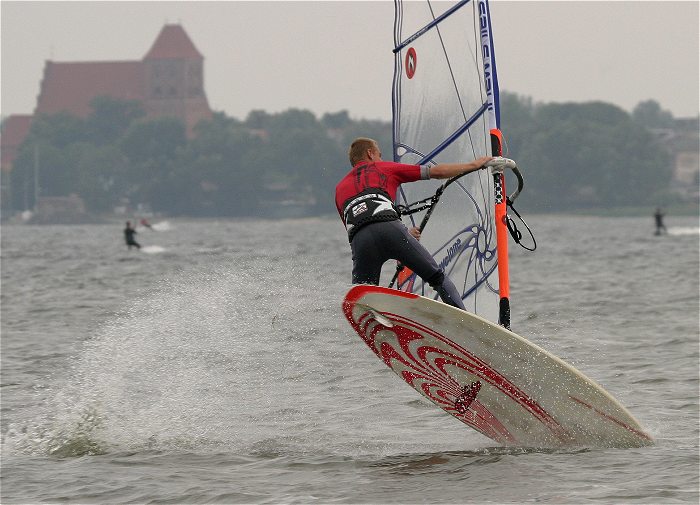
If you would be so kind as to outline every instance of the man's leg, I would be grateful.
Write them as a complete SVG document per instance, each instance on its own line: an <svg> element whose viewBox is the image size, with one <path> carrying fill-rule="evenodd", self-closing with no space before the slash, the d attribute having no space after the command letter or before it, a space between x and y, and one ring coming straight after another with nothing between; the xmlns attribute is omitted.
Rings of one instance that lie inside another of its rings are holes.
<svg viewBox="0 0 700 505"><path fill-rule="evenodd" d="M381 270L383 264L387 258L383 255L373 229L376 225L371 224L365 226L356 233L351 243L352 257L353 261L352 280L352 284L370 284L379 285Z"/></svg>
<svg viewBox="0 0 700 505"><path fill-rule="evenodd" d="M428 251L412 236L408 232L404 225L397 221L389 222L392 226L392 239L386 242L392 244L392 256L417 274L436 291L444 303L465 310L461 297L455 286L438 265Z"/></svg>

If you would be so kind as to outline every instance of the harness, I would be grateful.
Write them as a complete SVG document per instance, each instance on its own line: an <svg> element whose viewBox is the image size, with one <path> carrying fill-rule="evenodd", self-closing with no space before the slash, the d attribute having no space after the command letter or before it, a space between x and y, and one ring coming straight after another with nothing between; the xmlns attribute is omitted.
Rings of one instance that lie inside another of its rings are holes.
<svg viewBox="0 0 700 505"><path fill-rule="evenodd" d="M399 216L388 193L382 189L369 187L346 201L343 205L343 218L348 234L349 241L352 241L355 234L362 227L370 223L391 221L398 220Z"/></svg>

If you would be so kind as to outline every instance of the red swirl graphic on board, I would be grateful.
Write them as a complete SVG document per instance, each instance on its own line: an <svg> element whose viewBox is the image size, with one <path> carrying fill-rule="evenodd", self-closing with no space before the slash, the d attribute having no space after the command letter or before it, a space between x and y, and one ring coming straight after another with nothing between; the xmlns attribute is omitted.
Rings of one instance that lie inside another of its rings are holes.
<svg viewBox="0 0 700 505"><path fill-rule="evenodd" d="M362 311L356 320L353 316L354 299L347 299L343 309L348 320L372 351L409 384L453 416L495 441L509 446L520 443L507 428L479 399L479 391L484 384L494 387L540 422L554 438L565 444L571 440L565 429L541 406L496 370L467 350L435 331L415 321L397 314L384 312L380 315L392 324L389 328L376 319L371 310ZM450 369L458 368L475 378L467 384L459 384L452 376ZM395 334L393 339L376 341L379 332L389 332ZM440 347L430 343L431 338L440 342ZM398 292L409 298L415 295Z"/></svg>
<svg viewBox="0 0 700 505"><path fill-rule="evenodd" d="M406 74L408 79L412 79L415 74L417 66L417 57L415 49L411 47L408 50L406 54L405 61Z"/></svg>
<svg viewBox="0 0 700 505"><path fill-rule="evenodd" d="M481 381L477 381L465 386L462 388L463 393L457 399L454 405L456 410L461 414L465 414L468 410L469 406L472 404L481 388Z"/></svg>

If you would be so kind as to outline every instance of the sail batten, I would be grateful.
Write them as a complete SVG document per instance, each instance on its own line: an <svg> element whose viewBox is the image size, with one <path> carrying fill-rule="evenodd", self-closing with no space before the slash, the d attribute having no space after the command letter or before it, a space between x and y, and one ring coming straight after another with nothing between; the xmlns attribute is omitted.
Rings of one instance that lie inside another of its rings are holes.
<svg viewBox="0 0 700 505"><path fill-rule="evenodd" d="M471 1L472 0L462 0L441 15L434 19L415 33L407 38L406 40L400 43L394 48L393 52L396 53L405 47L410 44L433 28L435 28L441 22L459 9Z"/></svg>
<svg viewBox="0 0 700 505"><path fill-rule="evenodd" d="M419 164L425 164L432 160L454 142L458 138L467 131L470 126L475 123L486 110L488 106L488 103L484 103L480 109L456 131L446 139L431 152L423 157L419 162Z"/></svg>
<svg viewBox="0 0 700 505"><path fill-rule="evenodd" d="M417 163L421 165L426 164L437 164L432 160L448 147L468 129L486 110L489 104L486 101L479 110L444 141L427 154L421 153L415 150L412 151L421 157ZM410 146L399 143L397 145L407 150L412 149Z"/></svg>

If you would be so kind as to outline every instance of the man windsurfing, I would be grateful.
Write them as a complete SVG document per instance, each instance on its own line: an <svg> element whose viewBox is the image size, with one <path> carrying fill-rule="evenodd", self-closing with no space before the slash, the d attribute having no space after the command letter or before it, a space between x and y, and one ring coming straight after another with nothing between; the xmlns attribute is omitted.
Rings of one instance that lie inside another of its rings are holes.
<svg viewBox="0 0 700 505"><path fill-rule="evenodd" d="M429 179L445 179L482 169L492 157L486 156L469 163L439 164L435 166L402 164L383 160L381 152L376 141L367 137L354 140L349 150L349 157L352 169L336 186L336 207L347 230L352 252L353 263L352 284L379 284L382 265L390 259L396 260L412 270L436 291L444 303L460 308L465 309L457 289L437 264L431 255L417 240L418 229L407 230L393 204L398 187L403 183Z"/></svg>
<svg viewBox="0 0 700 505"><path fill-rule="evenodd" d="M662 208L657 207L655 211L654 216L656 227L655 235L667 234L667 230L663 222L664 214L661 209Z"/></svg>

